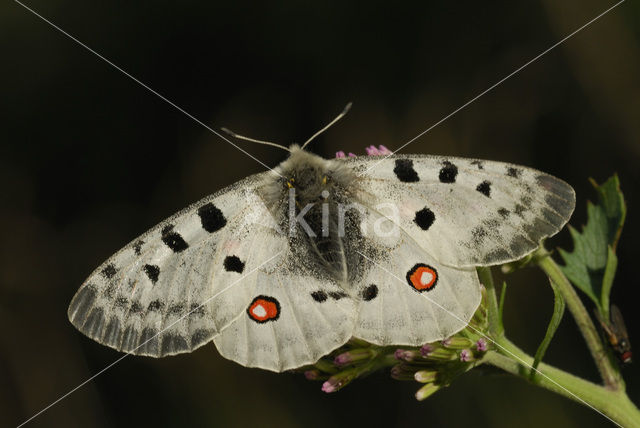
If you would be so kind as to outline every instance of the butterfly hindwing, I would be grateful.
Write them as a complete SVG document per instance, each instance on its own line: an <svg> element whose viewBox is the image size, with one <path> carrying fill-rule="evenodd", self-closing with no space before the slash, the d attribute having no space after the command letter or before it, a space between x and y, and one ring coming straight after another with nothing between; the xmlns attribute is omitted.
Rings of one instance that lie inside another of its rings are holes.
<svg viewBox="0 0 640 428"><path fill-rule="evenodd" d="M386 158L362 157L346 160L359 176L355 191L361 201L373 206L380 203L394 203L401 227L415 238L425 250L441 262L452 266L463 267L500 264L519 259L537 248L541 239L555 234L566 224L575 206L575 194L572 188L561 180L536 170L516 165L491 161L416 155L399 155Z"/></svg>
<svg viewBox="0 0 640 428"><path fill-rule="evenodd" d="M246 303L246 309L213 340L221 355L245 366L262 368L278 372L314 363L320 358L346 342L353 334L356 310L355 302L337 285L311 276L292 275L287 265L292 262L290 258L285 257L282 264L273 270L261 271L244 282L242 290L238 290Z"/></svg>
<svg viewBox="0 0 640 428"><path fill-rule="evenodd" d="M354 286L359 304L357 325L354 335L369 342L384 346L391 345L405 345L416 346L448 337L465 327L473 315L481 300L479 281L474 268L454 268L443 265L423 249L413 237L400 228L393 228L389 221L385 228L383 214L367 207L363 212L363 229L369 233L369 239L380 247L376 261L363 255L366 268L364 275ZM378 224L378 230L374 231L374 224Z"/></svg>

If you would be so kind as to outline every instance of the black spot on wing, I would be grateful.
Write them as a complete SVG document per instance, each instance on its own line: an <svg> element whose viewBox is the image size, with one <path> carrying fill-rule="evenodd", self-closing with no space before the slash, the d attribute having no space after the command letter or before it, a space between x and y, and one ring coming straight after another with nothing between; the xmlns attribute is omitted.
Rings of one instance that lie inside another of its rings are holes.
<svg viewBox="0 0 640 428"><path fill-rule="evenodd" d="M471 233L474 244L479 245L486 239L488 235L488 231L484 228L481 226L477 226L472 229Z"/></svg>
<svg viewBox="0 0 640 428"><path fill-rule="evenodd" d="M395 162L394 172L396 176L400 181L405 182L419 182L419 177L417 173L413 167L413 161L410 159L396 159Z"/></svg>
<svg viewBox="0 0 640 428"><path fill-rule="evenodd" d="M326 301L328 297L326 293L327 292L321 291L323 290L319 290L311 293L311 296L316 302L320 302L321 303Z"/></svg>
<svg viewBox="0 0 640 428"><path fill-rule="evenodd" d="M378 293L378 289L377 285L373 284L372 284L363 289L361 295L364 301L370 301L377 297Z"/></svg>
<svg viewBox="0 0 640 428"><path fill-rule="evenodd" d="M339 300L342 298L347 297L347 294L343 292L331 292L327 294L334 300Z"/></svg>
<svg viewBox="0 0 640 428"><path fill-rule="evenodd" d="M526 209L523 205L519 204L515 204L517 205L514 208L514 212L517 216L522 218L524 217L523 215L526 210Z"/></svg>
<svg viewBox="0 0 640 428"><path fill-rule="evenodd" d="M157 312L161 311L164 306L164 303L157 299L150 302L147 309L150 312Z"/></svg>
<svg viewBox="0 0 640 428"><path fill-rule="evenodd" d="M101 272L102 274L105 278L109 279L113 278L116 274L117 270L114 264L110 262Z"/></svg>
<svg viewBox="0 0 640 428"><path fill-rule="evenodd" d="M198 209L198 214L201 220L202 227L208 232L212 233L218 231L226 225L227 221L220 209L211 203L207 203Z"/></svg>
<svg viewBox="0 0 640 428"><path fill-rule="evenodd" d="M514 178L520 178L522 171L519 169L512 167L507 167L507 175Z"/></svg>
<svg viewBox="0 0 640 428"><path fill-rule="evenodd" d="M498 209L498 213L502 218L506 218L509 216L510 212L510 211L505 208L500 208Z"/></svg>
<svg viewBox="0 0 640 428"><path fill-rule="evenodd" d="M168 309L168 313L174 315L180 315L184 313L185 308L184 304L180 303L176 304L172 304Z"/></svg>
<svg viewBox="0 0 640 428"><path fill-rule="evenodd" d="M172 225L168 225L163 228L161 235L161 238L164 244L168 246L171 250L177 253L183 251L189 247L180 234L173 230L174 226Z"/></svg>
<svg viewBox="0 0 640 428"><path fill-rule="evenodd" d="M435 219L435 214L428 208L426 207L416 212L415 216L414 221L421 229L426 230L430 228L433 223Z"/></svg>
<svg viewBox="0 0 640 428"><path fill-rule="evenodd" d="M490 197L491 193L491 184L490 182L485 180L476 187L476 190L481 193L487 197Z"/></svg>
<svg viewBox="0 0 640 428"><path fill-rule="evenodd" d="M233 255L231 256L227 256L224 261L224 267L227 272L233 272L242 273L244 269L245 265L237 256Z"/></svg>
<svg viewBox="0 0 640 428"><path fill-rule="evenodd" d="M144 269L145 273L150 280L154 284L158 281L160 270L159 266L155 265L146 264L143 269Z"/></svg>
<svg viewBox="0 0 640 428"><path fill-rule="evenodd" d="M443 164L444 165L440 170L439 174L439 178L440 182L445 183L455 183L458 172L458 167L449 161L444 161Z"/></svg>
<svg viewBox="0 0 640 428"><path fill-rule="evenodd" d="M190 306L189 313L190 316L196 316L200 317L204 316L206 312L204 306L200 304L194 303L193 302Z"/></svg>
<svg viewBox="0 0 640 428"><path fill-rule="evenodd" d="M136 301L132 303L130 308L130 312L134 314L138 314L142 312L143 308L140 302L138 301Z"/></svg>
<svg viewBox="0 0 640 428"><path fill-rule="evenodd" d="M484 169L484 165L482 161L479 160L475 160L471 162L471 165L476 165L479 170L483 170Z"/></svg>
<svg viewBox="0 0 640 428"><path fill-rule="evenodd" d="M143 240L139 240L135 242L133 246L134 252L137 256L141 255L141 249L144 244L144 242Z"/></svg>

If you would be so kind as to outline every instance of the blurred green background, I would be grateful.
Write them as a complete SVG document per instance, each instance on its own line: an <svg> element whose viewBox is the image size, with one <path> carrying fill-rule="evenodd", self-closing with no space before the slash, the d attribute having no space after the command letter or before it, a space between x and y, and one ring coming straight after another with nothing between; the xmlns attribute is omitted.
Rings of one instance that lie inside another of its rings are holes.
<svg viewBox="0 0 640 428"><path fill-rule="evenodd" d="M355 104L347 117L312 144L312 151L327 157L342 149L361 154L369 143L395 149L613 4L609 1L585 0L498 2L205 2L185 1L95 2L30 0L25 3L210 126L287 144L304 141L351 101ZM191 202L264 168L10 0L0 7L0 136L0 326L0 425L15 426L122 355L81 336L67 320L66 311L72 295L92 270L127 242ZM418 383L394 381L381 372L328 396L301 375L272 373L242 367L220 357L212 344L196 352L159 360L130 356L34 420L29 426L64 426L351 427L355 426L606 427L607 421L589 409L508 376L485 376L472 372L421 404L412 398ZM586 178L601 181L618 171L631 213L619 247L620 266L612 297L625 314L631 337L640 349L637 273L640 196L640 5L630 0L411 144L403 151L485 158L522 164L550 172L574 185L579 201L572 224L579 226L585 219L585 201L595 197ZM527 269L511 276L506 311L507 335L533 354L552 312L552 294L541 272ZM545 360L594 381L597 372L568 312ZM283 151L240 141L244 149L272 167L285 158ZM631 399L640 404L639 365L624 368ZM566 230L548 244L571 246Z"/></svg>

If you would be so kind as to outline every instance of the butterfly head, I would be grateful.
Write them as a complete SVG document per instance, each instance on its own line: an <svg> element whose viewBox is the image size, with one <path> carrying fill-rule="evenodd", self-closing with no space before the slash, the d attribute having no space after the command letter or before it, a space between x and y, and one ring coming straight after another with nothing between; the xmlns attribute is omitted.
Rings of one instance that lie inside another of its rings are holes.
<svg viewBox="0 0 640 428"><path fill-rule="evenodd" d="M287 191L290 189L295 189L296 193L305 199L313 199L318 197L325 191L331 193L335 186L340 186L348 184L350 175L343 171L339 164L332 160L328 160L302 149L296 145L290 146L291 154L287 161L282 162L278 168L279 172L284 178L284 184L282 188Z"/></svg>

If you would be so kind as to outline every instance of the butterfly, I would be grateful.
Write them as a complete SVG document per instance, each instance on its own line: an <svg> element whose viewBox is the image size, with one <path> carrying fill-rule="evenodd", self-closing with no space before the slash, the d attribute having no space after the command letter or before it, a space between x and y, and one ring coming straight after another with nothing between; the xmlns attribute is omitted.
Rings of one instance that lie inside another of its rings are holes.
<svg viewBox="0 0 640 428"><path fill-rule="evenodd" d="M568 220L575 206L575 191L562 180L530 168L501 162L425 155L362 156L325 159L294 145L287 159L271 171L255 174L191 205L142 234L98 267L81 286L69 305L68 316L74 326L93 340L126 353L158 357L190 352L213 340L221 355L240 364L279 372L311 364L354 337L379 345L418 345L446 338L466 327L480 303L482 291L475 267L501 264L519 259L537 249L541 240L558 232Z"/></svg>

